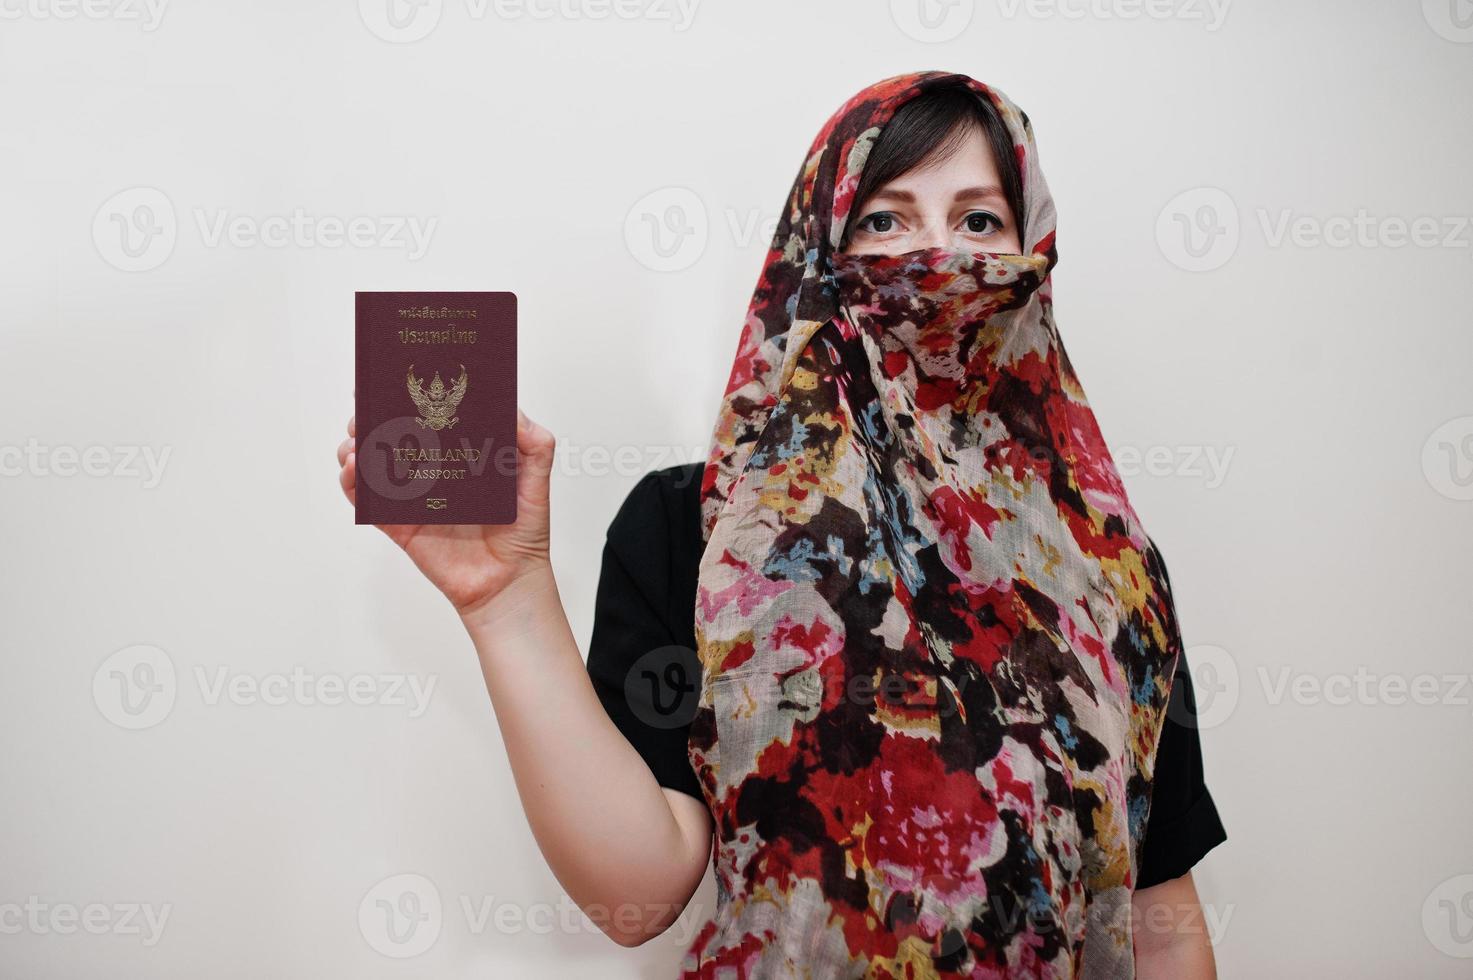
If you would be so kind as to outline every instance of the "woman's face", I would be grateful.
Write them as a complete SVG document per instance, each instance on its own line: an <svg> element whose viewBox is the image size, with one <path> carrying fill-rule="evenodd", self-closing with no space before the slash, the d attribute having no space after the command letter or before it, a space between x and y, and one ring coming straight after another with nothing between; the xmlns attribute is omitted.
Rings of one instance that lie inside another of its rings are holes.
<svg viewBox="0 0 1473 980"><path fill-rule="evenodd" d="M1005 197L996 161L980 126L970 126L964 141L949 155L939 158L933 157L882 187L852 213L857 217L843 253L891 255L933 247L950 247L975 252L1020 253L1021 244L1015 219Z"/></svg>

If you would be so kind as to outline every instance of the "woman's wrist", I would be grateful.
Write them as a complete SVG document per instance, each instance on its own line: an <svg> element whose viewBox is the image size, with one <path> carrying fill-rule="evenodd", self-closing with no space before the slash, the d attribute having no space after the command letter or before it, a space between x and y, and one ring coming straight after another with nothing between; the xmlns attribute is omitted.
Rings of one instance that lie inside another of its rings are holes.
<svg viewBox="0 0 1473 980"><path fill-rule="evenodd" d="M550 561L540 558L528 562L523 569L495 594L458 611L463 623L477 646L516 636L521 636L545 626L548 615L563 614Z"/></svg>

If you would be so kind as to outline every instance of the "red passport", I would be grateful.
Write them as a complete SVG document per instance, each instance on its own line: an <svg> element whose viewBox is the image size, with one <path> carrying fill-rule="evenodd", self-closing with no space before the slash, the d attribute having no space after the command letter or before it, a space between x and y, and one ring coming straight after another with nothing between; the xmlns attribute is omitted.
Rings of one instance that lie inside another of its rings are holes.
<svg viewBox="0 0 1473 980"><path fill-rule="evenodd" d="M510 292L356 292L356 524L510 524L516 520L516 296Z"/></svg>

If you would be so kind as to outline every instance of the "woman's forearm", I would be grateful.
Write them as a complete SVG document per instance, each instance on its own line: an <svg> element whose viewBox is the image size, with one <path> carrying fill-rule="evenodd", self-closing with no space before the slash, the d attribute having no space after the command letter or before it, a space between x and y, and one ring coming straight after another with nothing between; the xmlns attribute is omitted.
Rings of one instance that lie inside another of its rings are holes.
<svg viewBox="0 0 1473 980"><path fill-rule="evenodd" d="M1182 876L1135 892L1131 899L1137 980L1213 980L1217 977L1212 941L1190 871Z"/></svg>
<svg viewBox="0 0 1473 980"><path fill-rule="evenodd" d="M608 717L596 695L565 614L551 568L543 564L522 575L485 605L466 611L462 617L477 650L522 804L543 856L570 897L611 937L626 945L637 944L668 927L698 886L710 856L710 821L702 805L693 798L661 788L642 759Z"/></svg>

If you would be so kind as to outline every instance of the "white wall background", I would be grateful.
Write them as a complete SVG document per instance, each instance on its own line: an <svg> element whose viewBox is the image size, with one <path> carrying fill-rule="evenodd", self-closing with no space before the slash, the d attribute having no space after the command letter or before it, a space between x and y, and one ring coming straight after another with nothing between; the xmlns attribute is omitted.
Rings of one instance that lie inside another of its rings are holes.
<svg viewBox="0 0 1473 980"><path fill-rule="evenodd" d="M3 680L0 697L0 975L7 977L668 977L712 899L709 881L679 934L628 952L577 921L539 857L520 811L473 652L446 603L380 534L357 526L336 485L335 450L351 408L354 289L512 289L520 295L522 405L559 435L565 456L554 486L556 568L578 636L586 641L603 530L638 473L701 453L771 223L813 133L845 97L886 75L939 66L996 83L1030 113L1060 212L1059 324L1144 520L1168 557L1203 702L1207 777L1231 838L1196 869L1225 977L1455 977L1473 972L1473 702L1469 555L1473 545L1473 161L1473 35L1466 0L1218 0L931 1L929 30L913 1L627 0L600 19L598 0L426 0L393 29L385 0L229 3L200 0L0 0L0 422ZM240 687L297 670L316 680L391 673L436 685L421 716L403 704L264 704ZM407 960L373 922L396 874L423 875L442 903ZM705 227L660 271L640 214L681 200ZM435 224L422 256L397 243L333 247L331 223L358 217L385 233L396 217ZM213 235L221 219L254 230L299 212L312 230L284 247ZM1187 240L1177 215L1231 232ZM1399 245L1414 219L1431 219L1427 240ZM123 251L119 220L132 221L135 257ZM1361 213L1365 239L1338 237Z"/></svg>

